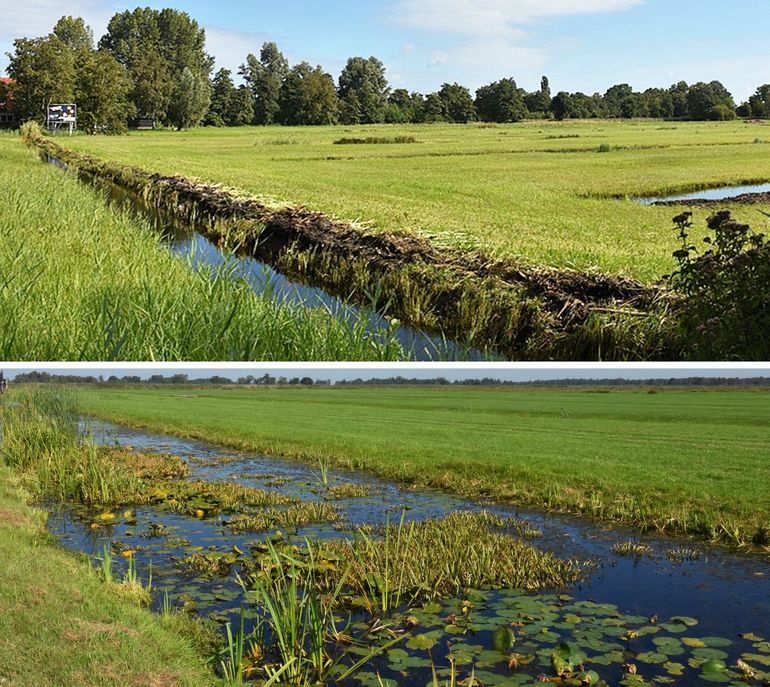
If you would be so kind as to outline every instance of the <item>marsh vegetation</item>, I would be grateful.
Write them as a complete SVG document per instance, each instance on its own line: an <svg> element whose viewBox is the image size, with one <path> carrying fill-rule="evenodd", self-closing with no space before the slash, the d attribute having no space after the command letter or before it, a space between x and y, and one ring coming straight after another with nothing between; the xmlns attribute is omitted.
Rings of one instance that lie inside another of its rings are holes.
<svg viewBox="0 0 770 687"><path fill-rule="evenodd" d="M16 470L40 496L38 463L76 464L79 454L93 450L117 471L105 481L116 481L103 502L68 494L63 502L48 495L49 527L65 546L91 554L103 577L121 581L134 600L148 602L166 618L180 614L204 617L223 639L213 664L225 681L297 685L461 684L532 684L543 677L562 684L633 684L641 676L655 682L690 686L704 680L760 685L770 649L759 624L770 598L766 583L756 574L767 562L710 549L702 561L674 540L644 539L649 554L596 573L613 545L629 539L627 532L601 529L419 490L402 491L395 485L329 466L322 477L315 465L213 447L96 423L89 436L78 430L76 413L66 398L39 391L16 393L5 409L4 432ZM334 501L334 516L274 521L265 532L245 532L229 525L242 514L324 508L323 491L350 484L368 491L367 499L355 494ZM732 621L722 606L751 590L756 607ZM655 592L662 574L678 603L664 602ZM124 491L121 472L134 469L138 492ZM37 419L49 415L63 431L46 433ZM633 600L622 590L634 587ZM711 584L720 579L718 594Z"/></svg>

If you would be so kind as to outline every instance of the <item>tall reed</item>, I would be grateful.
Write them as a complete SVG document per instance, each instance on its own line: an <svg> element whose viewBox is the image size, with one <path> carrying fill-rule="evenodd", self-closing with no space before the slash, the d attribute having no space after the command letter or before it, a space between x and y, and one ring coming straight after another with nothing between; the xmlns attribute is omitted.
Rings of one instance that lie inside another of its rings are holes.
<svg viewBox="0 0 770 687"><path fill-rule="evenodd" d="M338 682L342 682L375 656L391 647L401 639L397 636L388 638L374 647L368 642L357 642L349 635L350 621L338 621L334 610L340 607L348 570L342 570L336 585L325 593L320 592L316 554L312 544L308 540L302 560L290 550L279 550L268 540L268 559L261 572L251 578L251 587L243 583L247 593L267 622L267 635L274 662L265 661L264 670L270 681L277 680L280 674L282 683L303 687L323 683L332 677Z"/></svg>

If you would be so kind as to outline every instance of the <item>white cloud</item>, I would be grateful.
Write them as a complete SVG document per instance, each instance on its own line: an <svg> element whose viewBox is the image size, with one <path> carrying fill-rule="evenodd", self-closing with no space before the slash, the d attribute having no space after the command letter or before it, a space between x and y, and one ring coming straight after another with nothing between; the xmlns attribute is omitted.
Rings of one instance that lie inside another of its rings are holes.
<svg viewBox="0 0 770 687"><path fill-rule="evenodd" d="M515 26L539 19L554 17L623 10L642 4L646 0L399 0L395 9L395 19L398 23L416 28L470 35L487 35L504 34L510 37L518 32Z"/></svg>
<svg viewBox="0 0 770 687"><path fill-rule="evenodd" d="M267 38L254 33L226 30L215 27L204 27L206 35L206 51L216 59L216 68L226 68L231 70L235 76L240 65L244 63L248 54L254 54L258 56L262 45Z"/></svg>
<svg viewBox="0 0 770 687"><path fill-rule="evenodd" d="M538 48L516 45L500 40L489 40L487 41L474 41L460 46L453 50L447 63L469 68L481 68L487 72L492 72L501 78L516 74L520 70L536 69L544 66L547 60L546 52Z"/></svg>
<svg viewBox="0 0 770 687"><path fill-rule="evenodd" d="M93 30L96 41L103 34L110 18L116 10L112 3L104 0L68 0L65 4L59 0L26 0L22 2L13 2L9 0L0 0L0 42L11 43L15 38L44 36L50 33L58 19L64 15L82 17Z"/></svg>

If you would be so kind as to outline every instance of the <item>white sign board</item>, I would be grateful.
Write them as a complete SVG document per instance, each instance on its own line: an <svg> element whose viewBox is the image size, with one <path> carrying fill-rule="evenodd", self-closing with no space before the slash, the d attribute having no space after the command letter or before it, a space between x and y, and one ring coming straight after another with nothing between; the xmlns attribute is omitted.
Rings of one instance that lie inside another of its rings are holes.
<svg viewBox="0 0 770 687"><path fill-rule="evenodd" d="M50 104L47 109L47 129L57 129L63 126L69 127L70 134L77 123L77 104Z"/></svg>

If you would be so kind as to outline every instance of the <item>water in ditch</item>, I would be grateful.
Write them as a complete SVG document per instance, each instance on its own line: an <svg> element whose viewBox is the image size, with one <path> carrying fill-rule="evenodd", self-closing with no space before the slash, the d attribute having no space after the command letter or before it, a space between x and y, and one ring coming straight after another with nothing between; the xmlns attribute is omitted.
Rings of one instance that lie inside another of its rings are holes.
<svg viewBox="0 0 770 687"><path fill-rule="evenodd" d="M329 487L354 484L365 489L368 495L332 501L340 520L282 533L300 543L305 536L318 540L351 536L351 530L360 525L380 526L389 520L419 521L457 511L485 511L525 520L534 536L531 543L562 558L590 561L585 580L569 588L528 595L516 590L474 590L456 599L441 599L402 612L418 623L389 651L370 662L344 683L354 685L430 684L434 663L442 682L449 679L452 662L462 681L474 675L481 685L533 685L554 674L554 654L567 652L562 643L583 654L584 667L610 685L651 683L688 686L719 682L736 685L759 685L770 676L770 563L767 554L743 554L684 539L650 536L640 538L650 551L632 559L615 555L611 548L619 542L640 539L633 531L568 517L551 515L434 492L412 490L357 472L329 470L327 484L322 484L318 466L292 460L224 449L215 445L97 422L91 427L96 441L179 455L190 465L190 479L230 482L269 490L302 501L322 501ZM200 614L221 625L236 621L246 601L235 577L250 557L260 556L261 544L272 534L238 534L228 527L228 516L200 518L172 513L160 507L144 506L105 524L86 509L67 506L52 511L48 526L65 546L99 559L111 548L118 568L126 563L119 553L132 550L139 576L145 581L152 572L156 610L167 593L171 604ZM222 556L243 552L222 576L196 575L179 566L179 559L192 555ZM368 635L372 621L361 613L353 613L351 631ZM514 644L500 647L501 629L514 635ZM254 615L248 612L247 629L253 624Z"/></svg>
<svg viewBox="0 0 770 687"><path fill-rule="evenodd" d="M368 320L370 333L387 332L394 335L412 360L421 362L440 361L463 361L470 362L502 360L501 356L474 348L468 344L452 340L403 325L393 326L385 314L374 309L362 308L318 288L290 280L267 263L261 262L250 255L225 252L194 228L183 226L119 187L80 171L78 175L81 181L95 187L103 193L108 203L152 223L173 255L189 262L193 268L204 267L213 271L225 267L233 279L245 279L257 294L268 294L277 301L300 304L306 307L322 307L353 322L359 321L362 315ZM43 155L44 161L65 170L69 167L51 155Z"/></svg>
<svg viewBox="0 0 770 687"><path fill-rule="evenodd" d="M636 198L637 202L646 205L653 205L659 202L690 201L697 200L729 200L738 196L749 194L757 194L770 193L770 183L764 183L766 184L741 186L728 186L703 190L691 193L678 195Z"/></svg>

